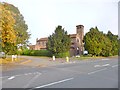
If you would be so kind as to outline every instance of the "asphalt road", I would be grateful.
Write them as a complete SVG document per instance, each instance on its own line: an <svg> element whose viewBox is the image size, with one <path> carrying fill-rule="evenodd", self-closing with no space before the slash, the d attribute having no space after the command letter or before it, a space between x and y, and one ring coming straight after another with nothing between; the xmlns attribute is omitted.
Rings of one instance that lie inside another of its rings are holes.
<svg viewBox="0 0 120 90"><path fill-rule="evenodd" d="M2 77L0 77L0 79L2 82L2 88L31 88L31 90L35 90L37 88L118 88L118 58L108 58L104 59L88 60L81 61L78 61L78 60L68 63L62 63L58 65L46 67L39 68L41 67L36 67L22 66L16 69L11 70L3 72L2 73Z"/></svg>

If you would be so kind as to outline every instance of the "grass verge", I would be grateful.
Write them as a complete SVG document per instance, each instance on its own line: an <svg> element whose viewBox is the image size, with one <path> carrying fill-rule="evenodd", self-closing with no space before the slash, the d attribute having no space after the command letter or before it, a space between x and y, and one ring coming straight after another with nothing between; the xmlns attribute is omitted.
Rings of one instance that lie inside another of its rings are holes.
<svg viewBox="0 0 120 90"><path fill-rule="evenodd" d="M11 63L20 62L22 60L24 59L22 58L18 58L13 61L12 62L12 58L6 58L4 59L0 58L0 65L3 64L7 64Z"/></svg>

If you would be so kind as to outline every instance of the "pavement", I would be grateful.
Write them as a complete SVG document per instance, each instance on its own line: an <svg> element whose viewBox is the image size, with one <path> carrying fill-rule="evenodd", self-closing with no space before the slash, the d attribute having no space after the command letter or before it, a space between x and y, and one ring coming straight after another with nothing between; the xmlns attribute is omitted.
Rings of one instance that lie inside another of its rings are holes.
<svg viewBox="0 0 120 90"><path fill-rule="evenodd" d="M66 63L65 60L61 59L63 60L58 59L55 61L51 61L51 58L29 57L23 56L29 59L27 60L32 60L32 62L27 63L20 65L16 68L10 69L12 70L2 71L2 75L0 78L1 81L2 79L2 88L29 88L28 90L31 88L31 90L34 90L38 88L118 88L118 59L117 57L111 58L106 58L102 59L102 58L86 60L71 60L70 62ZM43 64L44 61L45 66L38 66L42 64Z"/></svg>

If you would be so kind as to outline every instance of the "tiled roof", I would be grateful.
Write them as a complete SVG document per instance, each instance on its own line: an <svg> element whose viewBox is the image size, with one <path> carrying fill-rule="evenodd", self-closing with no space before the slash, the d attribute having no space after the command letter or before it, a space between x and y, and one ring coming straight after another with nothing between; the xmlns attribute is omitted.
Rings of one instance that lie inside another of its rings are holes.
<svg viewBox="0 0 120 90"><path fill-rule="evenodd" d="M76 38L76 35L78 34L69 34L71 38Z"/></svg>
<svg viewBox="0 0 120 90"><path fill-rule="evenodd" d="M47 41L48 39L46 36L45 38L41 38L38 40L37 41L37 42L42 41ZM71 38L76 38L76 35L78 34L69 34Z"/></svg>
<svg viewBox="0 0 120 90"><path fill-rule="evenodd" d="M34 48L36 46L34 45L29 45L30 48Z"/></svg>
<svg viewBox="0 0 120 90"><path fill-rule="evenodd" d="M45 38L41 38L37 41L47 41L49 39L46 37Z"/></svg>

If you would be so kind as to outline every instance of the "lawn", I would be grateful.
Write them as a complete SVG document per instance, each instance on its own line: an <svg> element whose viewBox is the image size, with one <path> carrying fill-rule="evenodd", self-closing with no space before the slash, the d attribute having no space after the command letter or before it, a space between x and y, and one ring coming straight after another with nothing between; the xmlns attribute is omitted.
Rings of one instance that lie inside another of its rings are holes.
<svg viewBox="0 0 120 90"><path fill-rule="evenodd" d="M16 60L12 61L12 57L11 59L10 57L5 59L0 58L0 64L7 64L11 63L18 62L24 59L22 58L17 58Z"/></svg>

